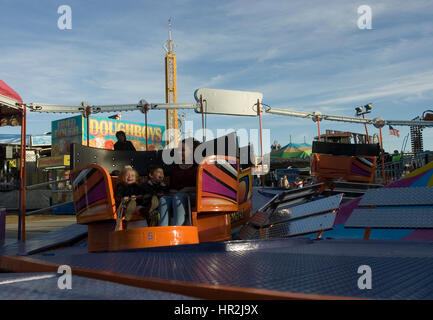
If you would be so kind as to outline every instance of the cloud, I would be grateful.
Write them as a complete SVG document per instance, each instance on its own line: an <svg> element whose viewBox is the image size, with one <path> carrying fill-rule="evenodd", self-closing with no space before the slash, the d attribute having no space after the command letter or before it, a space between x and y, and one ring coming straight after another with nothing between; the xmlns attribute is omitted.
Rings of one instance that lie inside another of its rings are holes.
<svg viewBox="0 0 433 320"><path fill-rule="evenodd" d="M376 114L385 118L408 119L407 103L411 105L410 112L416 115L431 105L433 76L433 22L430 15L433 9L431 1L376 1L371 4L373 12L373 30L358 30L357 25L359 1L333 0L311 4L304 1L257 1L237 0L220 2L179 0L166 2L107 1L104 6L93 2L73 1L72 6L74 23L72 32L62 32L56 29L56 3L22 4L10 1L1 9L5 12L2 23L0 67L2 78L16 89L27 102L33 101L75 104L85 100L92 104L134 103L141 99L158 102L165 100L164 77L164 51L162 46L167 38L167 19L173 17L173 38L176 44L179 102L193 102L193 90L203 87L257 91L264 93L264 102L274 107L353 116L353 109L357 104L373 103ZM310 120L265 115L264 121L272 124L272 133L279 141L287 140L287 135L297 136L295 132L310 132L310 137L314 136L316 128ZM208 116L209 122L221 127L256 126L255 120L227 117ZM151 113L152 121L164 123L164 111ZM186 110L189 118L200 121L200 116ZM330 123L330 127L352 128L343 124ZM132 120L139 117L135 112L124 117ZM44 130L35 122L34 130Z"/></svg>

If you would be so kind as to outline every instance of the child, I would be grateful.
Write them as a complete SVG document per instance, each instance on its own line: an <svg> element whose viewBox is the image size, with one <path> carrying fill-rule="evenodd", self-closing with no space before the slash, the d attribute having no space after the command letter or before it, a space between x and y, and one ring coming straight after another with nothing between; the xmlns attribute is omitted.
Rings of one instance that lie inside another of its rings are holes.
<svg viewBox="0 0 433 320"><path fill-rule="evenodd" d="M142 186L143 192L148 199L149 199L146 204L149 208L147 217L149 226L154 226L158 225L160 219L160 215L158 210L159 204L159 198L169 193L169 187L164 183L164 172L161 166L154 165L149 168L148 181Z"/></svg>
<svg viewBox="0 0 433 320"><path fill-rule="evenodd" d="M148 176L149 178L147 182L143 186L144 193L147 195L157 195L155 196L160 197L169 193L169 187L164 182L164 172L161 166L155 165L154 165L149 168L148 172Z"/></svg>
<svg viewBox="0 0 433 320"><path fill-rule="evenodd" d="M126 166L120 173L120 181L117 186L115 196L118 201L126 200L130 200L128 206L126 210L125 218L128 222L130 220L135 210L137 204L142 205L142 199L136 199L136 196L142 195L142 191L140 187L137 182L138 174L131 166Z"/></svg>

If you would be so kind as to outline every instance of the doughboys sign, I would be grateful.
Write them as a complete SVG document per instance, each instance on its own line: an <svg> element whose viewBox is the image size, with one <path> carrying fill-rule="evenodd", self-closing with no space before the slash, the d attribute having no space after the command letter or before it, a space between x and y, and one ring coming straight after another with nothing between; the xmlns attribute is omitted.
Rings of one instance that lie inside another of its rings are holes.
<svg viewBox="0 0 433 320"><path fill-rule="evenodd" d="M89 133L90 131L89 142L90 146L107 149L113 149L114 144L117 140L115 136L116 132L120 131L124 131L127 137L133 144L137 151L146 151L146 126L142 123L138 123L111 119L103 118L91 117L89 121ZM148 150L157 150L162 149L165 145L163 138L164 126L148 125L147 128L148 146ZM83 145L87 140L87 135L86 128L84 125L83 130Z"/></svg>
<svg viewBox="0 0 433 320"><path fill-rule="evenodd" d="M143 123L139 123L106 118L90 117L89 122L89 146L94 147L108 149L114 149L114 144L117 140L115 136L117 131L124 131L127 137L133 144L138 152L146 150L146 143L145 139L146 135L145 126ZM87 144L87 135L86 120L81 116L74 116L74 117L58 120L52 122L52 156L70 154L70 143L78 143ZM148 150L157 150L162 149L165 145L163 138L165 126L148 125L147 135L148 139Z"/></svg>

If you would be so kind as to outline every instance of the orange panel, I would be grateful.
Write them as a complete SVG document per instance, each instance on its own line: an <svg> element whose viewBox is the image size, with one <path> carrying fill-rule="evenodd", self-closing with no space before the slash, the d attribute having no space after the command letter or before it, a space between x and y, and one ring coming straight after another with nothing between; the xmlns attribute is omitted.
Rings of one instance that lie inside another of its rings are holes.
<svg viewBox="0 0 433 320"><path fill-rule="evenodd" d="M367 156L364 158L373 158L372 167L365 165L357 159L364 156L355 157L345 156L337 156L322 154L314 154L311 164L312 175L325 178L337 179L341 178L347 181L360 182L371 182L374 180L374 176L376 165L376 157ZM352 164L369 173L369 176L358 174L352 172Z"/></svg>
<svg viewBox="0 0 433 320"><path fill-rule="evenodd" d="M115 220L109 221L101 221L88 224L88 252L109 251L109 236L110 232L114 231L115 227Z"/></svg>
<svg viewBox="0 0 433 320"><path fill-rule="evenodd" d="M252 199L251 199L239 205L239 211L231 214L231 227L232 229L244 224L250 219L252 211Z"/></svg>
<svg viewBox="0 0 433 320"><path fill-rule="evenodd" d="M77 216L77 223L82 224L87 224L93 222L101 221L114 220L114 219L111 214L106 214L112 211L108 206L104 198L101 200L95 203L90 206L86 207L86 209L81 211L80 212Z"/></svg>
<svg viewBox="0 0 433 320"><path fill-rule="evenodd" d="M207 212L212 212L233 211L237 211L238 207L237 203L235 203L220 196L216 196L211 194L209 196L206 192L202 194L201 202L202 208L207 208Z"/></svg>
<svg viewBox="0 0 433 320"><path fill-rule="evenodd" d="M231 240L231 235L230 214L220 214L210 213L208 214L200 214L197 218L197 222L199 237L200 242L221 241Z"/></svg>
<svg viewBox="0 0 433 320"><path fill-rule="evenodd" d="M193 226L164 226L160 227L153 227L137 228L111 232L109 236L110 243L109 250L112 251L132 249L152 247L171 246L176 245L191 244L195 244L199 242L198 231L197 227Z"/></svg>

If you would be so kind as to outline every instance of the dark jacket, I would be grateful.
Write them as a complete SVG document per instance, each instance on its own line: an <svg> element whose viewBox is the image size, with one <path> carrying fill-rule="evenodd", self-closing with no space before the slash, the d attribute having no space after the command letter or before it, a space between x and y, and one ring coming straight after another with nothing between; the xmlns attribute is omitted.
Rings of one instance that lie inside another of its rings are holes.
<svg viewBox="0 0 433 320"><path fill-rule="evenodd" d="M164 183L154 183L150 180L143 184L142 186L143 194L148 195L156 195L167 194L169 191L169 187Z"/></svg>
<svg viewBox="0 0 433 320"><path fill-rule="evenodd" d="M186 169L182 169L179 165L175 165L172 169L170 175L170 187L171 189L180 190L186 187L195 187L197 184L196 179L197 175L198 165L195 164L190 167Z"/></svg>
<svg viewBox="0 0 433 320"><path fill-rule="evenodd" d="M136 151L136 150L134 146L131 142L132 141L126 141L122 143L118 141L114 144L114 150L126 151L128 150L132 151Z"/></svg>
<svg viewBox="0 0 433 320"><path fill-rule="evenodd" d="M135 195L135 196L139 196L143 194L143 192L139 185L137 183L129 184L119 183L117 186L116 190L115 195L117 201L121 201L123 197L129 197ZM142 199L137 199L137 201L136 201L138 205L142 205Z"/></svg>

